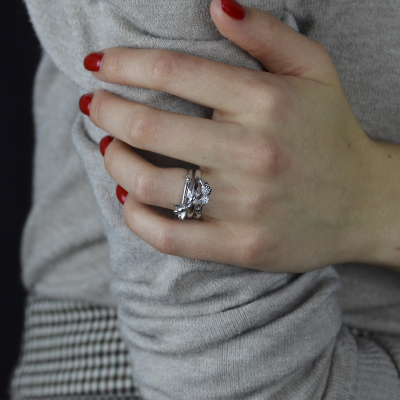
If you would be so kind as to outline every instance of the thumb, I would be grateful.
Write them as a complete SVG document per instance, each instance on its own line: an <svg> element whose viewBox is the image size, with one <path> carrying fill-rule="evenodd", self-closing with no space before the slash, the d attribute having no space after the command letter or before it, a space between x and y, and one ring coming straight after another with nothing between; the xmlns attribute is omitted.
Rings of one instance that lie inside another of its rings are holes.
<svg viewBox="0 0 400 400"><path fill-rule="evenodd" d="M336 70L326 48L319 42L301 34L266 11L248 7L244 7L235 0L212 0L210 7L211 16L217 28L222 35L242 48L263 64L267 71L278 74L306 77L329 84L338 79Z"/></svg>

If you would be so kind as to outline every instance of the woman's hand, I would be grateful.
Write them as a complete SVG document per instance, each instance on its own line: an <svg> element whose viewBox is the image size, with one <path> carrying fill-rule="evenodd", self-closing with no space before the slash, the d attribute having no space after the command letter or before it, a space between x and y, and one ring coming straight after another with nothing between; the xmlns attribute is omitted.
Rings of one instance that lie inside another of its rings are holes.
<svg viewBox="0 0 400 400"><path fill-rule="evenodd" d="M104 50L101 68L94 76L108 82L163 91L214 109L212 120L165 112L129 101L104 91L96 91L90 105L90 118L94 124L116 138L106 149L105 165L108 172L129 194L124 205L125 220L131 230L159 251L168 254L274 272L302 272L337 263L361 260L371 244L365 232L370 232L370 221L365 213L372 207L370 200L372 188L371 141L362 130L348 103L335 68L327 51L321 44L300 34L268 13L257 9L246 8L247 19L233 19L226 12L243 18L242 9L224 1L225 13L219 0L212 0L211 15L221 34L241 47L262 63L268 72L236 67L181 53L166 50L114 48ZM173 220L157 212L151 205L174 209L173 203L180 204L187 170L176 168L165 169L155 167L136 153L131 146L162 154L201 166L203 180L208 182L212 189L209 202L204 208L203 220Z"/></svg>

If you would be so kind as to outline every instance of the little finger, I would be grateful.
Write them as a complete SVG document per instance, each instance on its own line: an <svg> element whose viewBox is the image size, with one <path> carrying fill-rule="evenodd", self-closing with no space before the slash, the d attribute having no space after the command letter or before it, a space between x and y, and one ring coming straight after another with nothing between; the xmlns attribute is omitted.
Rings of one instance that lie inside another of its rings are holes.
<svg viewBox="0 0 400 400"><path fill-rule="evenodd" d="M237 238L232 236L232 229L229 228L228 224L213 220L198 221L190 219L182 220L184 221L171 219L149 206L139 202L132 196L128 195L124 207L124 213L125 221L129 229L157 250L165 254L173 255L192 259L218 262L226 264L238 265L238 262L242 262L240 256L240 246L237 242Z"/></svg>

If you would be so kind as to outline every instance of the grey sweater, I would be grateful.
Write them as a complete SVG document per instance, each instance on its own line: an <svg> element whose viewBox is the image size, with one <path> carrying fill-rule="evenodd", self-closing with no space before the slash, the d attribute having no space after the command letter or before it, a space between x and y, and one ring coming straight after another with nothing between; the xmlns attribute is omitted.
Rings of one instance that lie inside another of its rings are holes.
<svg viewBox="0 0 400 400"><path fill-rule="evenodd" d="M295 400L327 399L356 400L400 399L400 274L377 266L351 264L330 266L306 274L270 273L161 254L132 233L124 223L123 210L115 196L115 183L106 172L97 144L105 134L77 110L80 95L100 88L163 110L210 118L211 110L165 93L144 89L113 85L96 80L81 62L88 53L115 46L172 49L243 67L263 69L259 62L219 34L209 15L209 0L26 0L32 22L43 47L43 57L37 73L34 91L34 108L36 139L33 207L25 228L23 240L23 282L28 290L55 298L84 300L117 308L121 334L129 349L134 379L142 398L148 400L252 399ZM351 105L362 127L371 138L400 143L400 2L396 0L245 0L242 4L267 10L302 33L323 43L330 52ZM139 150L137 151L156 165L167 167L191 167L180 161Z"/></svg>

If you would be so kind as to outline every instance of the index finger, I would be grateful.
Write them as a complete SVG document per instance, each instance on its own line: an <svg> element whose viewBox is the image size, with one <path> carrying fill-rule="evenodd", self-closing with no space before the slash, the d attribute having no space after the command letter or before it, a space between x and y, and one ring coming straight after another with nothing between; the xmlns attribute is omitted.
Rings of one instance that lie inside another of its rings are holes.
<svg viewBox="0 0 400 400"><path fill-rule="evenodd" d="M116 84L152 89L172 94L195 103L218 110L223 113L236 114L249 107L254 99L254 90L259 89L263 74L270 75L266 72L238 67L171 50L155 49L109 48L103 51L104 55L99 72L93 72L94 76L101 80Z"/></svg>

